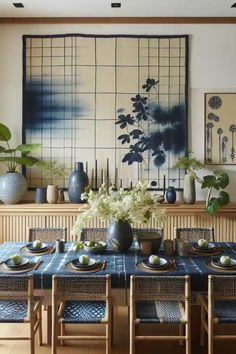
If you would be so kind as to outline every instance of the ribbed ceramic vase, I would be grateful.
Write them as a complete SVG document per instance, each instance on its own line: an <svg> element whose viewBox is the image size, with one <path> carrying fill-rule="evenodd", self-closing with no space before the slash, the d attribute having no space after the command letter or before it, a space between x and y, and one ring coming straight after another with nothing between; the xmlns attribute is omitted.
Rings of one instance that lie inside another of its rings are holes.
<svg viewBox="0 0 236 354"><path fill-rule="evenodd" d="M196 200L196 193L195 184L195 180L193 176L189 174L185 174L184 179L184 191L183 195L184 201L186 204L194 204Z"/></svg>
<svg viewBox="0 0 236 354"><path fill-rule="evenodd" d="M118 252L124 253L125 252L131 247L133 240L133 232L130 223L126 221L113 221L108 228L107 233L107 242L109 247Z"/></svg>
<svg viewBox="0 0 236 354"><path fill-rule="evenodd" d="M20 202L27 190L27 183L26 179L21 173L15 172L7 172L0 176L0 199L3 203L8 204L15 204L19 202Z"/></svg>
<svg viewBox="0 0 236 354"><path fill-rule="evenodd" d="M68 191L68 196L70 201L74 203L84 203L85 201L81 199L81 194L85 191L85 187L88 186L89 180L87 175L83 169L83 163L81 162L76 162L75 165L75 169L72 173L69 178Z"/></svg>
<svg viewBox="0 0 236 354"><path fill-rule="evenodd" d="M46 193L47 201L49 204L53 204L57 203L58 199L58 186L56 185L51 184L47 186L47 191Z"/></svg>

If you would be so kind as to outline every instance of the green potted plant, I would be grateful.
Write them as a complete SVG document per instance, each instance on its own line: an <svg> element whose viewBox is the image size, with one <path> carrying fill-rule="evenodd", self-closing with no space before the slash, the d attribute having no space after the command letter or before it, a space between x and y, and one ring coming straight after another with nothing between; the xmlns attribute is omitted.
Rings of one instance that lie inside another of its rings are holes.
<svg viewBox="0 0 236 354"><path fill-rule="evenodd" d="M191 179L195 182L195 180L201 184L201 189L208 188L208 191L206 201L206 206L207 212L211 215L215 215L220 207L223 207L228 204L230 200L229 198L229 194L223 190L228 186L229 182L229 176L225 171L219 170L214 171L212 175L205 175L202 179L197 175L195 171L204 167L202 163L191 155L188 157L179 157L175 165L176 168L185 168L187 172L186 175L189 175ZM211 195L213 190L220 191L218 197L211 197ZM187 182L184 185L184 194L185 190ZM195 188L195 183L193 187Z"/></svg>
<svg viewBox="0 0 236 354"><path fill-rule="evenodd" d="M228 186L229 182L229 177L228 175L225 171L219 170L213 172L213 175L207 175L203 177L202 186L201 185L201 189L208 188L208 192L206 200L206 207L209 214L214 215L215 215L220 207L223 207L228 204L230 200L228 192L222 191ZM218 197L211 197L211 194L213 190L220 191Z"/></svg>
<svg viewBox="0 0 236 354"><path fill-rule="evenodd" d="M200 180L195 171L204 167L204 166L201 162L191 155L187 156L182 156L178 158L174 166L174 167L184 169L186 170L186 173L184 177L184 202L188 204L194 204L196 200L196 196L195 181L196 179L199 183L201 181Z"/></svg>
<svg viewBox="0 0 236 354"><path fill-rule="evenodd" d="M35 166L39 168L43 169L57 175L64 173L63 168L57 166L54 161L50 162L41 160L38 158L32 156L31 153L42 146L41 144L21 144L14 148L10 147L10 141L12 137L10 129L4 124L0 123L0 142L4 142L5 146L0 145L0 163L4 164L7 169L6 173L0 176L0 198L4 203L11 204L17 203L21 200L27 189L27 182L25 178L22 174L17 171L19 166Z"/></svg>

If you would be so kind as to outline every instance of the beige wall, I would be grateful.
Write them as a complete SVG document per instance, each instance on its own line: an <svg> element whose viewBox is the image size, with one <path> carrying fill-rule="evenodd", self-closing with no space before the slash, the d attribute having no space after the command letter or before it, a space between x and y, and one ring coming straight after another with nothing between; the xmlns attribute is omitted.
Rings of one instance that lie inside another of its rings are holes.
<svg viewBox="0 0 236 354"><path fill-rule="evenodd" d="M109 34L187 34L190 36L189 60L189 149L194 152L196 157L202 161L204 158L204 92L236 92L236 25L134 25L118 25L114 24L110 25L37 25L12 25L0 25L0 121L6 123L11 128L16 143L21 143L22 105L22 34L48 34L71 33ZM235 190L236 180L236 166L225 166L224 168L230 175L230 185L228 188L232 201L236 202L236 194ZM205 191L201 191L199 184L197 187L197 199L201 200L205 198ZM205 170L200 173L205 174L210 171ZM214 166L210 166L210 170L214 170Z"/></svg>

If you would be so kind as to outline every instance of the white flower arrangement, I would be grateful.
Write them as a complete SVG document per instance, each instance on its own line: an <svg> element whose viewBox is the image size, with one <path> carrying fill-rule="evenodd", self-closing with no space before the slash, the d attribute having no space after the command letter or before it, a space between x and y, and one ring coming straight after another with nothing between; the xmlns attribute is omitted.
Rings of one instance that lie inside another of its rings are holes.
<svg viewBox="0 0 236 354"><path fill-rule="evenodd" d="M147 190L147 185L142 182L138 182L134 188L130 190L125 190L122 188L117 191L114 191L111 186L108 190L105 184L102 185L97 192L90 190L82 194L81 199L85 200L89 203L85 207L86 209L78 215L77 219L73 227L72 233L78 236L81 232L87 221L97 217L105 220L120 221L126 221L130 223L147 223L151 217L155 217L158 222L162 222L164 219L165 211L157 201L157 196L153 193Z"/></svg>

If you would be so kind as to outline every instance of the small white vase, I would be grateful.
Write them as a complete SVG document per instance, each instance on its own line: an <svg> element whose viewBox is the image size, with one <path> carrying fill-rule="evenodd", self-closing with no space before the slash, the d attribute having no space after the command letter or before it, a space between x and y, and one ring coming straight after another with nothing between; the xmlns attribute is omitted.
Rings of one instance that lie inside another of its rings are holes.
<svg viewBox="0 0 236 354"><path fill-rule="evenodd" d="M195 180L193 176L189 174L185 174L184 179L184 195L183 193L184 202L187 204L194 204L196 200L196 199Z"/></svg>
<svg viewBox="0 0 236 354"><path fill-rule="evenodd" d="M47 186L47 201L49 204L53 204L57 203L58 199L58 187L59 186L55 185L52 184Z"/></svg>

